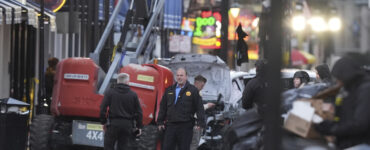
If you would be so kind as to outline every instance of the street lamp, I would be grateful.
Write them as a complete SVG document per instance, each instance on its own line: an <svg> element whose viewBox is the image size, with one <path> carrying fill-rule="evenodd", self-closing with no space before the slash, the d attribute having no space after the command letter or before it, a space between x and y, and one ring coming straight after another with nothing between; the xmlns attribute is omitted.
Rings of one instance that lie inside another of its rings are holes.
<svg viewBox="0 0 370 150"><path fill-rule="evenodd" d="M291 22L291 26L294 31L301 31L305 30L306 26L306 24L310 25L312 31L317 32L324 32L330 30L328 31L336 32L340 30L342 26L342 22L340 18L338 17L332 17L328 20L325 20L323 17L319 16L314 16L307 20L304 16L300 15L295 15L297 16L293 16Z"/></svg>
<svg viewBox="0 0 370 150"><path fill-rule="evenodd" d="M305 29L306 25L306 20L304 16L300 15L296 16L295 15L292 19L292 29L295 31L303 31Z"/></svg>
<svg viewBox="0 0 370 150"><path fill-rule="evenodd" d="M237 17L239 16L240 10L240 5L236 2L235 2L231 5L230 9L230 13L233 18L234 22L234 30L236 29L237 25L237 20L238 22ZM234 41L236 39L236 35L235 33L235 37Z"/></svg>
<svg viewBox="0 0 370 150"><path fill-rule="evenodd" d="M234 34L234 50L231 52L233 52L232 57L235 64L234 68L235 66L237 69L236 64L236 58L235 60L236 54L235 56L236 52L235 53L236 49L236 44L237 44L236 40L237 32L236 34L237 20L238 22L237 17L239 16L240 10L240 5L236 2L235 2L231 5L230 9L230 13L234 20L234 31L235 29Z"/></svg>
<svg viewBox="0 0 370 150"><path fill-rule="evenodd" d="M328 22L328 27L330 31L336 32L340 30L341 28L342 22L341 24L341 19L337 17L332 17L334 18L330 18Z"/></svg>
<svg viewBox="0 0 370 150"><path fill-rule="evenodd" d="M230 8L230 12L231 14L234 18L238 17L238 16L240 12L240 8Z"/></svg>
<svg viewBox="0 0 370 150"><path fill-rule="evenodd" d="M253 28L257 28L259 23L259 17L256 17L252 22L252 26Z"/></svg>
<svg viewBox="0 0 370 150"><path fill-rule="evenodd" d="M230 13L233 18L234 22L234 29L236 29L237 23L237 17L239 16L240 10L240 5L236 2L235 2L231 5L230 9Z"/></svg>
<svg viewBox="0 0 370 150"><path fill-rule="evenodd" d="M231 5L230 12L233 17L233 18L237 18L240 12L240 5L238 3L234 3Z"/></svg>
<svg viewBox="0 0 370 150"><path fill-rule="evenodd" d="M327 30L327 24L323 17L315 16L317 17L312 17L309 21L308 23L310 24L313 31L318 32L322 32Z"/></svg>

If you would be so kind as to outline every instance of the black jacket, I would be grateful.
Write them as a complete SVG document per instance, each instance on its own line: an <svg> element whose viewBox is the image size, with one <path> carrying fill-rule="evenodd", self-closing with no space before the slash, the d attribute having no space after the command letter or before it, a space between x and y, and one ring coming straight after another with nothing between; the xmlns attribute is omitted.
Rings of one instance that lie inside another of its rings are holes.
<svg viewBox="0 0 370 150"><path fill-rule="evenodd" d="M364 143L370 144L370 77L363 71L359 65L355 64L356 61L348 58L343 58L337 62L333 68L332 74L339 80L343 81L345 89L349 94L343 98L343 101L339 109L336 109L336 113L340 120L337 122L324 121L324 123L320 124L319 127L326 126L327 129L321 130L321 132L325 132L329 135L335 135L337 138L337 146L340 148L347 148L356 145Z"/></svg>
<svg viewBox="0 0 370 150"><path fill-rule="evenodd" d="M258 111L261 115L263 113L266 106L264 105L266 105L263 100L264 100L264 92L268 86L266 81L261 76L257 76L249 81L246 86L243 92L242 99L242 107L247 110L252 108L254 103L256 103L258 107Z"/></svg>
<svg viewBox="0 0 370 150"><path fill-rule="evenodd" d="M138 128L142 128L142 111L138 97L136 93L130 90L129 86L125 84L117 84L112 88L108 90L107 91L104 96L104 98L100 107L100 119L102 124L105 124L107 121L106 113L107 111L107 107L109 107L109 114L108 116L110 120L121 119L136 120L136 127ZM113 121L112 124L114 123Z"/></svg>
<svg viewBox="0 0 370 150"><path fill-rule="evenodd" d="M193 121L195 120L194 115L196 112L197 118L196 122L200 126L205 128L204 109L201 97L200 97L198 89L187 81L183 88L180 91L176 105L174 102L176 97L176 87L177 83L167 88L164 94L160 105L160 109L157 121L158 125L162 125L165 123L176 123Z"/></svg>
<svg viewBox="0 0 370 150"><path fill-rule="evenodd" d="M45 74L45 84L46 94L47 98L53 97L52 96L54 82L55 70L52 68L48 67Z"/></svg>
<svg viewBox="0 0 370 150"><path fill-rule="evenodd" d="M330 72L330 70L327 64L322 64L315 67L315 68L317 72L318 73L321 80L322 80L321 82L327 83L331 84L332 82L332 78Z"/></svg>

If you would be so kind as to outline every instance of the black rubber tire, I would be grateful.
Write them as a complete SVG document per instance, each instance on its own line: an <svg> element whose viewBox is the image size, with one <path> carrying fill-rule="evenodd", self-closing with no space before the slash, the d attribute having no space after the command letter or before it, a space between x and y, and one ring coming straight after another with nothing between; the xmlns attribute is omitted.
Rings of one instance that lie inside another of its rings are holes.
<svg viewBox="0 0 370 150"><path fill-rule="evenodd" d="M156 150L157 143L159 138L159 134L157 126L153 125L145 125L142 130L142 134L137 141L138 150Z"/></svg>
<svg viewBox="0 0 370 150"><path fill-rule="evenodd" d="M50 139L53 127L54 121L54 117L50 115L42 114L40 115L35 116L30 127L30 146L31 150L51 150Z"/></svg>

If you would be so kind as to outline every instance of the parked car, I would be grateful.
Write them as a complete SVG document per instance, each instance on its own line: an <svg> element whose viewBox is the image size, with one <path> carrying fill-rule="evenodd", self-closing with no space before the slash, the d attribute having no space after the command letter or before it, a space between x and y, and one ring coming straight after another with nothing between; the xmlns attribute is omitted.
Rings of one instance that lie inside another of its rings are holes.
<svg viewBox="0 0 370 150"><path fill-rule="evenodd" d="M281 76L283 84L283 90L293 89L292 88L294 87L293 80L294 73L298 71L305 71L309 74L310 80L310 82L315 82L316 80L316 75L315 71L308 70L304 69L297 69L289 68L285 68L281 70ZM255 68L253 69L251 69L248 73L252 74L256 74Z"/></svg>
<svg viewBox="0 0 370 150"><path fill-rule="evenodd" d="M243 111L241 100L243 92L245 88L245 87L250 80L255 77L255 74L241 71L230 71L230 75L232 87L231 92L232 94L230 98L231 108L236 114L234 115L240 115L241 111L242 113Z"/></svg>

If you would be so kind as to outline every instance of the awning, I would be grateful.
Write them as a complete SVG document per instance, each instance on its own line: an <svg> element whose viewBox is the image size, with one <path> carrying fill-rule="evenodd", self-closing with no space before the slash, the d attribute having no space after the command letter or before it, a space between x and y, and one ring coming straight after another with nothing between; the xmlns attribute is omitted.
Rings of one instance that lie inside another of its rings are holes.
<svg viewBox="0 0 370 150"><path fill-rule="evenodd" d="M55 32L56 30L56 18L55 13L47 9L45 9L44 12L45 16L49 17L50 27L50 31ZM39 14L37 13L40 13L41 9L38 4L30 1L27 1L27 7L33 8L37 14L38 16ZM38 26L38 18L36 15L36 23Z"/></svg>
<svg viewBox="0 0 370 150"><path fill-rule="evenodd" d="M2 15L1 13L2 18L2 22L5 22L5 24L11 24L12 10L12 8L4 4L0 3L0 7L2 10Z"/></svg>
<svg viewBox="0 0 370 150"><path fill-rule="evenodd" d="M313 64L316 60L315 56L314 56L311 54L307 52L298 50L292 50L291 53L291 62L293 66L296 66L308 64Z"/></svg>
<svg viewBox="0 0 370 150"><path fill-rule="evenodd" d="M10 2L6 1L2 1L3 4L8 5L8 6L13 8L14 10L14 23L21 23L22 11L22 7L19 6Z"/></svg>
<svg viewBox="0 0 370 150"><path fill-rule="evenodd" d="M19 2L14 0L9 0L11 1L1 1L0 3L0 7L5 8L5 23L7 24L11 24L12 22L12 18L14 17L14 24L18 24L25 20L26 18L29 25L33 25L36 29L38 27L37 24L37 15L34 9L23 4ZM26 13L25 12L27 13L27 17L23 17L22 19L22 13ZM13 15L14 13L14 16ZM3 20L4 22L4 19Z"/></svg>
<svg viewBox="0 0 370 150"><path fill-rule="evenodd" d="M182 0L166 0L164 6L164 28L171 29L181 29L182 17L182 7L183 3Z"/></svg>
<svg viewBox="0 0 370 150"><path fill-rule="evenodd" d="M38 26L38 20L37 13L33 8L29 7L22 3L14 0L11 0L14 4L19 6L26 10L27 10L27 23L30 25L34 26L36 29Z"/></svg>

